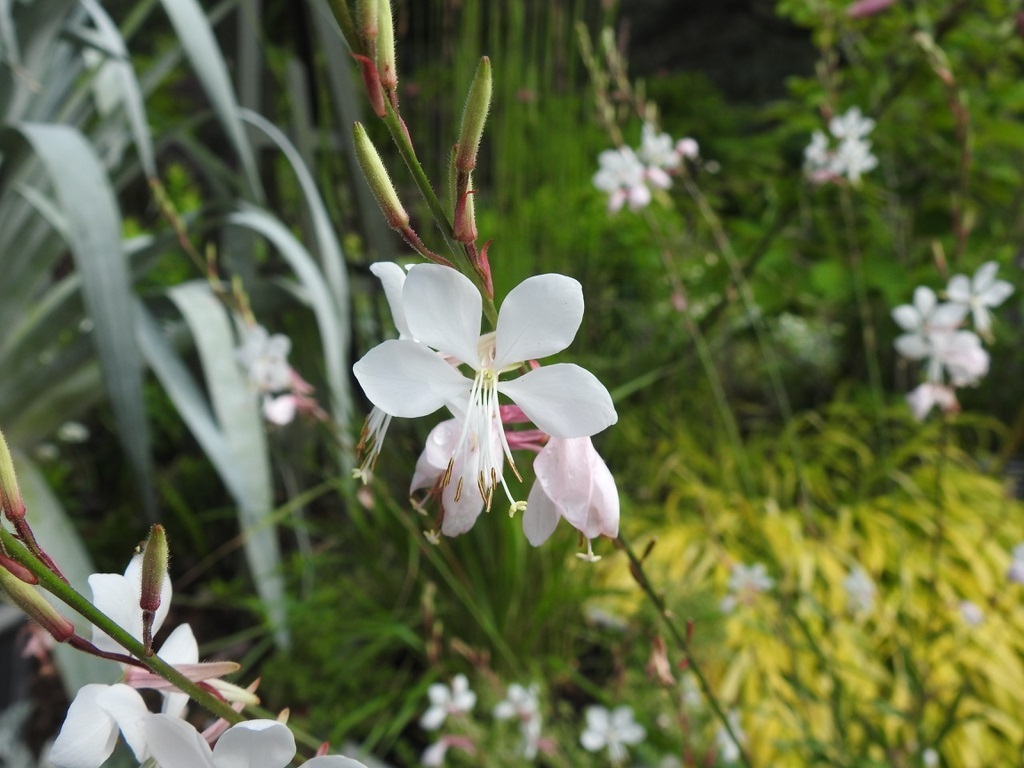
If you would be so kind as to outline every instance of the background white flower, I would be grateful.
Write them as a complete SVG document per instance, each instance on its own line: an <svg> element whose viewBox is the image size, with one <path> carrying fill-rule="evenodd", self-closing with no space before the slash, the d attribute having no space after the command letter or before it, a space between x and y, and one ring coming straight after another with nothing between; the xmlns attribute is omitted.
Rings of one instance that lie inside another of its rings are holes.
<svg viewBox="0 0 1024 768"><path fill-rule="evenodd" d="M472 710L476 702L476 694L470 689L468 680L464 674L458 674L453 678L451 687L443 683L434 683L428 689L429 707L420 718L420 726L426 730L434 730L439 729L449 715L466 713Z"/></svg>
<svg viewBox="0 0 1024 768"><path fill-rule="evenodd" d="M1009 283L995 278L999 265L992 260L980 266L971 279L963 275L954 275L949 281L946 293L951 302L968 307L971 313L975 330L986 339L991 339L991 315L987 309L1001 305L1013 292L1013 286Z"/></svg>
<svg viewBox="0 0 1024 768"><path fill-rule="evenodd" d="M862 566L857 565L850 572L844 580L843 584L847 597L847 604L851 612L855 614L867 613L873 608L875 599L876 589L874 582Z"/></svg>
<svg viewBox="0 0 1024 768"><path fill-rule="evenodd" d="M606 748L613 764L618 765L624 762L628 754L626 746L639 744L646 738L646 730L635 721L632 709L624 705L611 710L599 705L592 705L585 710L586 727L581 736L581 744L587 751L596 752Z"/></svg>
<svg viewBox="0 0 1024 768"><path fill-rule="evenodd" d="M750 566L741 563L737 563L732 566L728 584L729 594L722 601L720 607L724 613L732 612L740 602L749 602L756 594L768 591L774 587L774 579L768 576L766 568L763 563L756 563Z"/></svg>
<svg viewBox="0 0 1024 768"><path fill-rule="evenodd" d="M237 348L235 353L237 362L246 370L251 383L256 390L262 393L272 393L289 389L291 382L291 369L287 360L291 345L290 338L281 334L270 335L261 325L254 325L247 328L245 337L241 346Z"/></svg>

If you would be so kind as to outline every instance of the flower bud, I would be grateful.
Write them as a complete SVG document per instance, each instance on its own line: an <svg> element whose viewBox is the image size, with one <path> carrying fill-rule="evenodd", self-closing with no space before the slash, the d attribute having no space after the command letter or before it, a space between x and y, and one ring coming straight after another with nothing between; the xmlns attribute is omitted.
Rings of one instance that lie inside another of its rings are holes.
<svg viewBox="0 0 1024 768"><path fill-rule="evenodd" d="M377 55L377 65L381 85L390 93L397 87L397 77L394 30L392 16L391 0L379 0L379 33Z"/></svg>
<svg viewBox="0 0 1024 768"><path fill-rule="evenodd" d="M59 642L65 642L75 634L74 626L51 605L36 588L26 583L4 568L0 568L0 586L16 605L54 637Z"/></svg>
<svg viewBox="0 0 1024 768"><path fill-rule="evenodd" d="M0 505L9 519L20 519L25 517L25 508L18 485L12 457L4 436L0 431Z"/></svg>
<svg viewBox="0 0 1024 768"><path fill-rule="evenodd" d="M491 99L492 86L491 65L487 56L481 58L468 94L462 117L456 160L456 167L461 171L471 170L475 167L477 154L482 136Z"/></svg>
<svg viewBox="0 0 1024 768"><path fill-rule="evenodd" d="M167 577L169 558L169 549L165 531L162 525L156 524L152 528L143 552L141 587L140 608L145 612L155 613L160 606L162 586Z"/></svg>
<svg viewBox="0 0 1024 768"><path fill-rule="evenodd" d="M142 557L140 601L143 621L143 642L148 651L152 644L152 630L155 614L161 603L161 591L167 576L169 557L169 549L164 528L156 523L151 529L150 535L146 542Z"/></svg>
<svg viewBox="0 0 1024 768"><path fill-rule="evenodd" d="M379 32L379 0L357 0L356 12L357 16L358 31L364 42L371 43L377 40Z"/></svg>
<svg viewBox="0 0 1024 768"><path fill-rule="evenodd" d="M402 229L408 226L409 217L400 202L396 191L377 151L360 123L356 122L354 126L354 141L357 160L370 187L390 227L394 229Z"/></svg>

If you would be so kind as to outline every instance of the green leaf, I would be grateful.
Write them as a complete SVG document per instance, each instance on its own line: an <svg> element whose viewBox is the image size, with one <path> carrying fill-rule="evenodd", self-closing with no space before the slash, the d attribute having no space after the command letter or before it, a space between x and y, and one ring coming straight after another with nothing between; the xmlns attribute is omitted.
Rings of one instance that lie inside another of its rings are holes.
<svg viewBox="0 0 1024 768"><path fill-rule="evenodd" d="M29 123L20 123L0 134L5 146L13 135L18 134L29 144L41 161L53 186L67 226L65 236L81 278L85 305L94 324L93 335L123 446L138 479L149 519L155 519L155 504L147 419L143 400L141 361L133 335L130 273L121 242L121 220L118 205L108 177L93 148L78 130L70 126Z"/></svg>
<svg viewBox="0 0 1024 768"><path fill-rule="evenodd" d="M266 237L282 255L309 294L309 300L319 328L328 382L331 390L332 409L344 440L348 433L347 429L352 412L347 360L348 326L323 276L309 252L279 220L262 210L252 207L247 208L229 215L226 220L228 224L245 228ZM342 454L343 470L347 473L352 467L351 451L346 447Z"/></svg>
<svg viewBox="0 0 1024 768"><path fill-rule="evenodd" d="M213 408L238 475L238 488L229 488L235 495L246 557L259 596L278 645L283 648L291 646L287 626L284 582L281 570L281 554L272 517L273 504L270 462L265 430L257 397L235 359L235 340L229 315L206 282L189 282L170 289L169 294L183 315L190 329L198 351Z"/></svg>
<svg viewBox="0 0 1024 768"><path fill-rule="evenodd" d="M257 169L254 152L245 132L239 116L239 109L226 64L211 27L199 4L193 0L160 0L197 75L203 88L211 102L218 119L226 132L244 168L252 194L261 202L264 198L264 193Z"/></svg>

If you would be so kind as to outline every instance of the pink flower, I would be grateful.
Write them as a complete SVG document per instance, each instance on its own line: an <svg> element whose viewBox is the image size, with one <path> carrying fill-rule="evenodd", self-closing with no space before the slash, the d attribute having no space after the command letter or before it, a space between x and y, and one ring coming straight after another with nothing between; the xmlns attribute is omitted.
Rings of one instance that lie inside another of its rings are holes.
<svg viewBox="0 0 1024 768"><path fill-rule="evenodd" d="M860 18L876 14L894 4L897 0L859 0L847 7L847 15L852 18Z"/></svg>
<svg viewBox="0 0 1024 768"><path fill-rule="evenodd" d="M533 546L538 546L548 539L553 532L560 518L564 518L588 540L588 559L595 559L589 541L602 535L614 538L618 535L620 507L615 481L607 467L595 449L589 437L566 439L552 438L536 458L534 465L536 480L528 498L527 507L523 518L524 532Z"/></svg>

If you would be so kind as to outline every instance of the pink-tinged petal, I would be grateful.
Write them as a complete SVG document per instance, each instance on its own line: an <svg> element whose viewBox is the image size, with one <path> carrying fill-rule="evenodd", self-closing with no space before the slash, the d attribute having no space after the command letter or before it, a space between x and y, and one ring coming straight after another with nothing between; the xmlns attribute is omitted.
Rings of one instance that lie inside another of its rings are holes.
<svg viewBox="0 0 1024 768"><path fill-rule="evenodd" d="M460 461L461 455L456 457L450 481L444 488L441 494L441 502L443 513L441 534L451 537L460 535L470 530L483 510L485 503L479 487L480 463L480 450L472 450L465 453L465 459ZM500 453L500 445L496 444L491 447Z"/></svg>
<svg viewBox="0 0 1024 768"><path fill-rule="evenodd" d="M555 364L533 370L514 380L498 382L498 390L512 399L537 427L554 437L566 438L590 436L617 422L617 415L608 391L592 373L574 364Z"/></svg>
<svg viewBox="0 0 1024 768"><path fill-rule="evenodd" d="M897 0L858 0L847 7L847 15L852 18L860 18L872 15L881 11L894 4Z"/></svg>
<svg viewBox="0 0 1024 768"><path fill-rule="evenodd" d="M971 298L971 287L970 280L964 275L958 274L951 277L948 283L946 291L948 298L952 301L960 303L968 303Z"/></svg>
<svg viewBox="0 0 1024 768"><path fill-rule="evenodd" d="M435 264L420 264L410 269L404 285L402 302L410 333L418 341L455 358L475 369L481 364L478 347L482 310L482 299L477 289L468 278L451 268Z"/></svg>
<svg viewBox="0 0 1024 768"><path fill-rule="evenodd" d="M96 695L96 705L107 712L116 722L125 740L140 763L149 756L146 740L140 726L141 720L150 713L145 703L138 691L124 684L118 684L107 687Z"/></svg>
<svg viewBox="0 0 1024 768"><path fill-rule="evenodd" d="M402 295L407 274L405 270L394 262L377 262L370 265L370 270L380 281L396 328L399 333L400 338L411 338L402 303Z"/></svg>
<svg viewBox="0 0 1024 768"><path fill-rule="evenodd" d="M537 482L569 523L589 539L604 535L613 538L617 536L620 511L617 491L613 477L588 438L562 440L555 438L540 453L534 463Z"/></svg>
<svg viewBox="0 0 1024 768"><path fill-rule="evenodd" d="M194 727L181 719L161 714L151 714L143 718L141 727L151 754L162 768L224 768L215 764L212 752L204 739Z"/></svg>
<svg viewBox="0 0 1024 768"><path fill-rule="evenodd" d="M582 288L578 281L560 274L546 274L527 278L507 295L500 308L496 331L494 368L498 370L524 361L543 358L561 351L570 345L581 323L584 311Z"/></svg>
<svg viewBox="0 0 1024 768"><path fill-rule="evenodd" d="M647 177L650 183L657 187L664 189L670 188L672 183L671 178L663 169L655 167L649 167L646 172Z"/></svg>
<svg viewBox="0 0 1024 768"><path fill-rule="evenodd" d="M410 340L388 340L372 349L353 366L353 373L371 402L387 414L398 417L413 418L429 414L443 406L447 401L455 399L469 390L472 383L435 353L421 344Z"/></svg>
<svg viewBox="0 0 1024 768"><path fill-rule="evenodd" d="M70 706L65 720L49 754L49 761L58 768L94 768L103 764L112 753L117 742L118 730L115 720L105 711L97 705L96 697L110 686L95 684L89 684L80 689Z"/></svg>
<svg viewBox="0 0 1024 768"><path fill-rule="evenodd" d="M650 190L646 185L641 183L630 187L628 191L628 197L631 210L638 210L644 207L650 203L652 195Z"/></svg>
<svg viewBox="0 0 1024 768"><path fill-rule="evenodd" d="M536 547L542 544L549 538L556 528L560 515L559 509L547 495L540 482L535 482L528 497L526 510L523 515L523 531L530 544Z"/></svg>
<svg viewBox="0 0 1024 768"><path fill-rule="evenodd" d="M294 756L296 751L294 736L287 726L277 721L264 719L242 722L229 729L218 741L213 751L214 761L218 768L285 768Z"/></svg>

